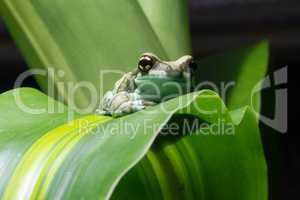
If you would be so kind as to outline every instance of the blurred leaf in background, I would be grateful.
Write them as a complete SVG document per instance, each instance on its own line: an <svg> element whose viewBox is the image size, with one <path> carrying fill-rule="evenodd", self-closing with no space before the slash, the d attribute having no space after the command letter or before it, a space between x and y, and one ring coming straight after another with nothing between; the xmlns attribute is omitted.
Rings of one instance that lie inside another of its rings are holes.
<svg viewBox="0 0 300 200"><path fill-rule="evenodd" d="M269 56L269 46L268 41L263 41L254 45L228 51L228 52L208 57L200 60L199 63L199 69L196 76L199 82L209 81L215 85L226 104L231 109L236 109L246 105L252 106L258 112L260 112L260 104L261 100L260 93L253 93L254 88L260 86L261 82L264 78L268 68Z"/></svg>
<svg viewBox="0 0 300 200"><path fill-rule="evenodd" d="M70 90L58 87L58 82L77 84L82 81L87 81L97 88L97 94L102 94L113 86L114 82L119 78L120 74L131 70L136 67L139 56L145 52L152 52L165 59L174 59L182 55L191 53L187 12L187 4L185 0L148 1L142 0L137 1L119 0L114 1L98 0L79 1L67 0L63 1L59 0L44 1L36 0L27 1L13 0L3 0L1 4L4 19L31 68L53 68L57 70L62 70L66 73L61 77L56 76L54 80L56 87L67 103ZM86 105L91 102L89 92L81 87L76 93L75 102L79 105ZM38 82L46 92L47 86L47 78L38 76ZM105 74L102 80L100 71Z"/></svg>

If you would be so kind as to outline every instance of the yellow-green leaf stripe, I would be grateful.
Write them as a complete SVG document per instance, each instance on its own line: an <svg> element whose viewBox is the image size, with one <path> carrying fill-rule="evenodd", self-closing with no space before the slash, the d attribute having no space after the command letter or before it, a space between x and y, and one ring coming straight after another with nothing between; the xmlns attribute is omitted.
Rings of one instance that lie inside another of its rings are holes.
<svg viewBox="0 0 300 200"><path fill-rule="evenodd" d="M62 162L77 142L85 135L91 132L91 131L97 124L105 122L111 119L110 117L91 115L70 122L57 128L48 132L34 143L28 150L22 158L17 167L5 191L3 198L5 200L20 199L43 199L49 185L54 175Z"/></svg>

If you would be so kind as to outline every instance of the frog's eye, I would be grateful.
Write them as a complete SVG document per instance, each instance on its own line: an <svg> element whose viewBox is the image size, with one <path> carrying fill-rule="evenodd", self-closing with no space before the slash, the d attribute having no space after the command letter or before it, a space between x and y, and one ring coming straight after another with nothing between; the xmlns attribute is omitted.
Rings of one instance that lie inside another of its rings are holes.
<svg viewBox="0 0 300 200"><path fill-rule="evenodd" d="M140 60L138 64L138 67L141 72L148 72L154 65L154 61L151 57L147 56L143 56Z"/></svg>

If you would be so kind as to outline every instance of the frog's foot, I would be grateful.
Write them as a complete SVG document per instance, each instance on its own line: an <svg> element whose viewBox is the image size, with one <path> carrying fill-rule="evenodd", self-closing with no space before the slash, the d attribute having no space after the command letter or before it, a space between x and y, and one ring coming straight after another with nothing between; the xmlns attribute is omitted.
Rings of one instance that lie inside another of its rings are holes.
<svg viewBox="0 0 300 200"><path fill-rule="evenodd" d="M105 115L110 115L114 117L118 117L122 116L139 111L140 111L146 108L146 107L156 105L156 103L155 102L142 100L140 96L138 94L134 93L121 92L116 94L112 93L113 92L108 92L105 96L102 105L100 109L96 110L97 115L98 114Z"/></svg>
<svg viewBox="0 0 300 200"><path fill-rule="evenodd" d="M111 105L114 95L112 91L108 91L104 96L99 108L95 110L95 113L101 115L110 115L109 109Z"/></svg>
<svg viewBox="0 0 300 200"><path fill-rule="evenodd" d="M147 101L145 99L142 103L145 107L152 106L158 105L156 104L158 103L151 101Z"/></svg>
<svg viewBox="0 0 300 200"><path fill-rule="evenodd" d="M107 111L99 108L100 109L96 109L95 114L102 115L110 115L110 112Z"/></svg>
<svg viewBox="0 0 300 200"><path fill-rule="evenodd" d="M121 104L117 109L113 110L110 114L111 115L114 117L119 117L123 116L136 112L143 110L147 107L156 105L156 103L148 101L138 100L134 100L136 101L128 101Z"/></svg>

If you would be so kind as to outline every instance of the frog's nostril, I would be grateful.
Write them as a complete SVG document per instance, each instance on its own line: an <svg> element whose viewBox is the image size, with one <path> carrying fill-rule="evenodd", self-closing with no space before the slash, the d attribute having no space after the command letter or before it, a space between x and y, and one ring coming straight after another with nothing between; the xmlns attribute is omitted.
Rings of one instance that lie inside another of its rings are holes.
<svg viewBox="0 0 300 200"><path fill-rule="evenodd" d="M193 60L191 60L189 64L189 68L194 71L198 68L198 67L197 63Z"/></svg>

